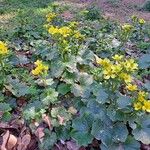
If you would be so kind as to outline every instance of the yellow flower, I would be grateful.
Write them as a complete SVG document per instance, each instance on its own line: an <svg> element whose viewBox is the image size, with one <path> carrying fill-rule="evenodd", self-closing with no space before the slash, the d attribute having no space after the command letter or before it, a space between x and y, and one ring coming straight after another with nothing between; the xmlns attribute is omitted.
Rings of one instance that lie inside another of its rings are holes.
<svg viewBox="0 0 150 150"><path fill-rule="evenodd" d="M48 71L48 69L49 69L47 65L43 65L43 69L44 71Z"/></svg>
<svg viewBox="0 0 150 150"><path fill-rule="evenodd" d="M115 64L117 65L112 65L111 68L114 73L120 73L121 69L122 71L122 66L119 64Z"/></svg>
<svg viewBox="0 0 150 150"><path fill-rule="evenodd" d="M138 101L143 102L146 100L147 93L143 91L139 91L138 94Z"/></svg>
<svg viewBox="0 0 150 150"><path fill-rule="evenodd" d="M48 30L49 33L53 35L58 34L59 33L59 29L57 27L51 26L50 27Z"/></svg>
<svg viewBox="0 0 150 150"><path fill-rule="evenodd" d="M117 55L117 54L111 58L115 59L113 60L120 61L123 57L123 55Z"/></svg>
<svg viewBox="0 0 150 150"><path fill-rule="evenodd" d="M73 21L69 23L69 27L72 28L78 27L76 26L80 23Z"/></svg>
<svg viewBox="0 0 150 150"><path fill-rule="evenodd" d="M142 108L142 103L138 102L134 103L134 109L137 110L141 110Z"/></svg>
<svg viewBox="0 0 150 150"><path fill-rule="evenodd" d="M47 19L47 22L51 22L57 15L54 13L50 13L46 15Z"/></svg>
<svg viewBox="0 0 150 150"><path fill-rule="evenodd" d="M145 97L149 94L147 92L143 91L139 91L138 96L141 97Z"/></svg>
<svg viewBox="0 0 150 150"><path fill-rule="evenodd" d="M134 72L134 71L138 69L138 65L139 64L135 63L134 59L128 59L130 60L126 60L123 64L124 64L124 68L128 71Z"/></svg>
<svg viewBox="0 0 150 150"><path fill-rule="evenodd" d="M139 18L139 22L141 25L145 24L145 20L141 18L140 20Z"/></svg>
<svg viewBox="0 0 150 150"><path fill-rule="evenodd" d="M60 28L52 26L50 26L50 28L48 30L49 33L53 35L58 34L64 37L64 38L67 37L71 35L72 31L69 27L65 26L64 26Z"/></svg>
<svg viewBox="0 0 150 150"><path fill-rule="evenodd" d="M103 66L103 67L107 67L111 65L110 60L107 58L104 59L98 58L97 63Z"/></svg>
<svg viewBox="0 0 150 150"><path fill-rule="evenodd" d="M142 110L149 112L150 112L150 101L148 100L146 101L144 101L144 106L143 104Z"/></svg>
<svg viewBox="0 0 150 150"><path fill-rule="evenodd" d="M133 15L131 17L133 21L136 21L138 19L137 16Z"/></svg>
<svg viewBox="0 0 150 150"><path fill-rule="evenodd" d="M0 55L7 55L8 53L8 49L6 43L5 43L1 41L0 42Z"/></svg>
<svg viewBox="0 0 150 150"><path fill-rule="evenodd" d="M77 39L83 39L84 37L81 33L77 31L76 33L75 31L74 37Z"/></svg>
<svg viewBox="0 0 150 150"><path fill-rule="evenodd" d="M35 76L40 74L41 72L41 68L38 67L36 68L33 70L32 69L32 74L35 75Z"/></svg>
<svg viewBox="0 0 150 150"><path fill-rule="evenodd" d="M137 85L128 84L126 87L129 91L136 91L137 89Z"/></svg>
<svg viewBox="0 0 150 150"><path fill-rule="evenodd" d="M129 24L124 24L122 27L122 29L126 32L130 32L132 30L133 26Z"/></svg>
<svg viewBox="0 0 150 150"><path fill-rule="evenodd" d="M131 83L132 82L132 78L129 74L125 73L121 73L119 76L120 78L124 80L125 83Z"/></svg>
<svg viewBox="0 0 150 150"><path fill-rule="evenodd" d="M112 68L108 69L107 69L103 71L104 76L104 80L105 79L115 78L116 77L115 73L110 69Z"/></svg>
<svg viewBox="0 0 150 150"><path fill-rule="evenodd" d="M61 27L59 30L59 34L60 34L64 37L68 37L72 32L72 31L69 27L65 26Z"/></svg>
<svg viewBox="0 0 150 150"><path fill-rule="evenodd" d="M38 66L42 65L42 61L41 60L37 60L37 61L33 63Z"/></svg>
<svg viewBox="0 0 150 150"><path fill-rule="evenodd" d="M43 75L41 74L47 73L48 69L48 66L44 64L43 63L41 60L37 60L34 64L36 65L36 68L32 70L32 74L36 76L39 75Z"/></svg>

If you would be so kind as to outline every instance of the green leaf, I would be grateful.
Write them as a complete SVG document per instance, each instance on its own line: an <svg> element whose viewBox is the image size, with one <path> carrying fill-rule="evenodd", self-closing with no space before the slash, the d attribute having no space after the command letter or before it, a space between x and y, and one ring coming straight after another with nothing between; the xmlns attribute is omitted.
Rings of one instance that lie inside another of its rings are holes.
<svg viewBox="0 0 150 150"><path fill-rule="evenodd" d="M64 95L70 91L71 90L71 86L69 84L61 83L58 87L58 93L59 93L63 95Z"/></svg>
<svg viewBox="0 0 150 150"><path fill-rule="evenodd" d="M85 116L78 118L77 118L73 120L73 122L72 127L76 130L81 132L85 132L89 130L90 129L89 125L87 121L84 117Z"/></svg>
<svg viewBox="0 0 150 150"><path fill-rule="evenodd" d="M24 83L19 81L19 79L12 79L11 76L8 80L8 85L5 85L6 89L8 89L14 96L18 97L25 96L25 95L30 93L30 87L28 86Z"/></svg>
<svg viewBox="0 0 150 150"><path fill-rule="evenodd" d="M150 54L144 54L139 60L139 66L141 69L145 69L150 67Z"/></svg>
<svg viewBox="0 0 150 150"><path fill-rule="evenodd" d="M57 128L55 128L56 132L58 138L64 141L71 139L70 138L70 132L71 128L70 124L65 125L67 126L60 126Z"/></svg>
<svg viewBox="0 0 150 150"><path fill-rule="evenodd" d="M102 86L101 84L95 83L92 85L93 94L96 96L96 101L101 104L102 104L106 103L109 99L108 100L108 95L106 91Z"/></svg>
<svg viewBox="0 0 150 150"><path fill-rule="evenodd" d="M131 105L131 101L132 102L130 97L126 96L120 94L118 99L117 100L117 101L119 108L123 109L124 108L125 108L130 105Z"/></svg>
<svg viewBox="0 0 150 150"><path fill-rule="evenodd" d="M82 98L84 98L88 99L90 96L92 92L91 86L89 86L85 87L85 89L83 91Z"/></svg>
<svg viewBox="0 0 150 150"><path fill-rule="evenodd" d="M11 63L14 65L21 65L19 64L23 65L26 64L30 62L27 57L26 55L18 54L11 57Z"/></svg>
<svg viewBox="0 0 150 150"><path fill-rule="evenodd" d="M63 72L65 68L65 65L60 61L52 61L51 68L51 74L52 76L57 78L60 77Z"/></svg>
<svg viewBox="0 0 150 150"><path fill-rule="evenodd" d="M83 93L83 87L82 86L77 84L73 84L71 88L71 92L77 97L81 96Z"/></svg>
<svg viewBox="0 0 150 150"><path fill-rule="evenodd" d="M71 135L74 140L76 141L79 146L86 146L92 142L93 138L93 136L88 132L73 132Z"/></svg>
<svg viewBox="0 0 150 150"><path fill-rule="evenodd" d="M51 149L56 142L57 142L57 138L56 133L52 132L52 134L49 130L48 132L48 129L45 129L45 132L46 134L43 140L40 145L41 149L46 150L47 150Z"/></svg>
<svg viewBox="0 0 150 150"><path fill-rule="evenodd" d="M5 103L0 103L0 111L2 112L6 112L11 111L11 108L9 104Z"/></svg>
<svg viewBox="0 0 150 150"><path fill-rule="evenodd" d="M119 123L116 123L113 127L113 134L112 135L114 143L115 142L125 142L127 138L128 134L128 132L127 128L125 124L121 123L117 122Z"/></svg>
<svg viewBox="0 0 150 150"><path fill-rule="evenodd" d="M45 84L49 86L53 84L54 82L52 78L48 78L50 79L46 79Z"/></svg>
<svg viewBox="0 0 150 150"><path fill-rule="evenodd" d="M71 118L71 114L67 112L69 111L65 110L67 109L62 106L53 108L52 107L51 114L52 117L57 119L58 118L58 114L59 116L64 118L64 124L66 124L68 120L69 121ZM53 122L57 124L57 121L55 121Z"/></svg>
<svg viewBox="0 0 150 150"><path fill-rule="evenodd" d="M48 105L52 103L53 104L57 102L58 101L57 96L58 98L58 92L55 91L55 89L50 88L47 90L46 97L44 97L45 95L43 92L43 96L44 98L42 99L42 103L45 105Z"/></svg>
<svg viewBox="0 0 150 150"><path fill-rule="evenodd" d="M99 103L103 104L107 102L108 100L108 95L105 91L104 89L100 89L95 95L96 97L96 101Z"/></svg>
<svg viewBox="0 0 150 150"><path fill-rule="evenodd" d="M93 122L91 134L97 139L102 141L102 143L106 146L110 145L112 142L112 134L111 125L109 126L105 126L107 125L103 122L99 120L95 120L97 121Z"/></svg>
<svg viewBox="0 0 150 150"><path fill-rule="evenodd" d="M142 142L143 143L148 145L149 143L150 145L150 128L145 128L139 129L141 128L137 128L133 130L132 134L133 134L135 139Z"/></svg>
<svg viewBox="0 0 150 150"><path fill-rule="evenodd" d="M84 86L88 86L92 84L93 82L93 77L90 75L84 72L80 73L78 73L77 76L78 76L78 80L80 83L80 85Z"/></svg>
<svg viewBox="0 0 150 150"><path fill-rule="evenodd" d="M100 146L101 150L140 150L140 143L133 138L134 137L128 136L127 141L126 139L125 143L119 143L121 142L117 143L114 143L114 142L111 144L107 146L102 143Z"/></svg>
<svg viewBox="0 0 150 150"><path fill-rule="evenodd" d="M122 150L126 150L124 149L123 148L122 146L120 142L120 145L116 143L114 143L112 144L107 146L103 144L100 145L101 150Z"/></svg>
<svg viewBox="0 0 150 150"><path fill-rule="evenodd" d="M146 81L146 84L145 82L144 86L150 93L150 81Z"/></svg>
<svg viewBox="0 0 150 150"><path fill-rule="evenodd" d="M43 114L45 113L45 108L43 108L43 106L41 102L42 101L35 100L34 102L30 102L24 109L23 114L26 120L27 118L27 120L34 119L39 119L42 115Z"/></svg>
<svg viewBox="0 0 150 150"><path fill-rule="evenodd" d="M104 105L99 104L98 102L93 99L89 99L87 106L89 113L91 113L91 115L95 118L101 118L99 119L104 120L106 115L106 110L104 106Z"/></svg>
<svg viewBox="0 0 150 150"><path fill-rule="evenodd" d="M5 112L2 117L2 121L6 122L10 121L11 117L11 113L9 112Z"/></svg>
<svg viewBox="0 0 150 150"><path fill-rule="evenodd" d="M135 140L132 136L128 136L125 142L124 144L123 142L123 146L125 150L139 150L141 145L140 144L139 142Z"/></svg>

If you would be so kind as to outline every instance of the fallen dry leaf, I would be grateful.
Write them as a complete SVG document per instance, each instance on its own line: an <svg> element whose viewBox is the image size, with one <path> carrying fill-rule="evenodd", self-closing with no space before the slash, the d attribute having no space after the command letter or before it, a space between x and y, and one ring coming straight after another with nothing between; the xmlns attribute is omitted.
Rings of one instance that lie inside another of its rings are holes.
<svg viewBox="0 0 150 150"><path fill-rule="evenodd" d="M45 114L43 114L42 118L43 116L43 121L47 124L50 130L52 129L51 120L50 122L50 117Z"/></svg>
<svg viewBox="0 0 150 150"><path fill-rule="evenodd" d="M40 126L39 126L36 131L35 134L38 138L41 142L42 141L45 134L44 131L45 128Z"/></svg>
<svg viewBox="0 0 150 150"><path fill-rule="evenodd" d="M23 139L19 138L18 141L18 145L17 150L27 150L28 145L29 145L31 140L31 136L28 134L25 135L21 138Z"/></svg>
<svg viewBox="0 0 150 150"><path fill-rule="evenodd" d="M68 141L67 143L66 141L67 149L70 150L79 150L79 146L77 145L75 141Z"/></svg>
<svg viewBox="0 0 150 150"><path fill-rule="evenodd" d="M8 129L5 134L3 136L3 142L1 146L1 150L7 150L6 147L7 142L10 135L10 134Z"/></svg>
<svg viewBox="0 0 150 150"><path fill-rule="evenodd" d="M27 135L23 136L22 141L23 144L27 147L29 144L31 140L31 135L29 134L25 134Z"/></svg>
<svg viewBox="0 0 150 150"><path fill-rule="evenodd" d="M14 135L10 134L6 147L7 147L7 150L12 150L12 148L14 148L17 143L17 139Z"/></svg>
<svg viewBox="0 0 150 150"><path fill-rule="evenodd" d="M61 16L65 19L69 20L73 19L74 15L69 11L65 11Z"/></svg>

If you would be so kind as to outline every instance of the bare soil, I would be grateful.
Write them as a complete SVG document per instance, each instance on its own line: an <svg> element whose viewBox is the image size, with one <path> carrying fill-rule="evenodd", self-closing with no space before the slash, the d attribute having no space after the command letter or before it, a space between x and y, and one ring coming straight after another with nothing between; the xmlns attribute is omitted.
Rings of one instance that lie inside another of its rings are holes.
<svg viewBox="0 0 150 150"><path fill-rule="evenodd" d="M104 11L104 15L109 18L115 20L119 21L120 22L126 22L126 21L130 16L135 15L141 18L143 18L147 21L150 21L150 12L140 11L139 9L146 0L120 0L120 2L116 4L116 5L105 0L98 0L98 4L100 8Z"/></svg>
<svg viewBox="0 0 150 150"><path fill-rule="evenodd" d="M127 21L127 19L133 15L135 15L146 20L146 21L150 21L150 12L142 11L139 10L139 9L143 4L146 0L121 0L117 3L110 2L114 0L59 0L57 1L64 3L62 4L67 4L75 6L73 7L83 8L88 5L89 5L94 2L101 8L103 12L105 17L112 19L110 20L115 20L122 23Z"/></svg>

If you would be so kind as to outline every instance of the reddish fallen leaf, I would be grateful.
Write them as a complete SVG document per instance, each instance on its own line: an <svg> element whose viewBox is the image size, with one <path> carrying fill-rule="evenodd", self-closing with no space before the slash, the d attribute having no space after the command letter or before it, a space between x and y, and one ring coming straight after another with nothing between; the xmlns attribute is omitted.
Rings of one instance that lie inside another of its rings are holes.
<svg viewBox="0 0 150 150"><path fill-rule="evenodd" d="M50 119L50 117L45 114L43 114L42 118L43 116L43 121L47 124L50 130L52 129L52 125Z"/></svg>
<svg viewBox="0 0 150 150"><path fill-rule="evenodd" d="M7 142L10 135L9 130L7 130L5 134L3 136L3 141L1 146L1 150L7 150L6 147Z"/></svg>
<svg viewBox="0 0 150 150"><path fill-rule="evenodd" d="M26 126L24 126L21 131L20 135L21 139L25 134L26 128L27 130Z"/></svg>
<svg viewBox="0 0 150 150"><path fill-rule="evenodd" d="M29 145L31 140L31 136L28 134L25 135L21 138L23 139L19 138L18 141L18 145L17 150L27 150L28 145Z"/></svg>
<svg viewBox="0 0 150 150"><path fill-rule="evenodd" d="M86 148L82 146L82 147L79 148L79 150L86 150Z"/></svg>
<svg viewBox="0 0 150 150"><path fill-rule="evenodd" d="M18 140L17 145L18 143L17 150L21 150L22 145L21 142L21 137L19 137Z"/></svg>
<svg viewBox="0 0 150 150"><path fill-rule="evenodd" d="M1 121L0 126L0 128L9 128L9 125L6 123L2 123Z"/></svg>
<svg viewBox="0 0 150 150"><path fill-rule="evenodd" d="M73 18L75 16L69 11L65 11L62 15L63 18L69 20Z"/></svg>
<svg viewBox="0 0 150 150"><path fill-rule="evenodd" d="M67 149L70 150L79 150L79 148L75 141L68 141L67 143L66 141Z"/></svg>
<svg viewBox="0 0 150 150"><path fill-rule="evenodd" d="M22 143L24 144L24 148L21 150L27 150L27 148L31 140L31 136L28 134L26 134L22 139Z"/></svg>
<svg viewBox="0 0 150 150"><path fill-rule="evenodd" d="M36 131L35 134L38 138L41 142L42 141L45 134L44 131L44 129L46 128L42 127L39 126Z"/></svg>
<svg viewBox="0 0 150 150"><path fill-rule="evenodd" d="M150 150L150 145L141 144L141 150Z"/></svg>
<svg viewBox="0 0 150 150"><path fill-rule="evenodd" d="M12 148L14 148L17 143L17 139L14 135L10 134L6 147L7 147L7 150L12 150Z"/></svg>

